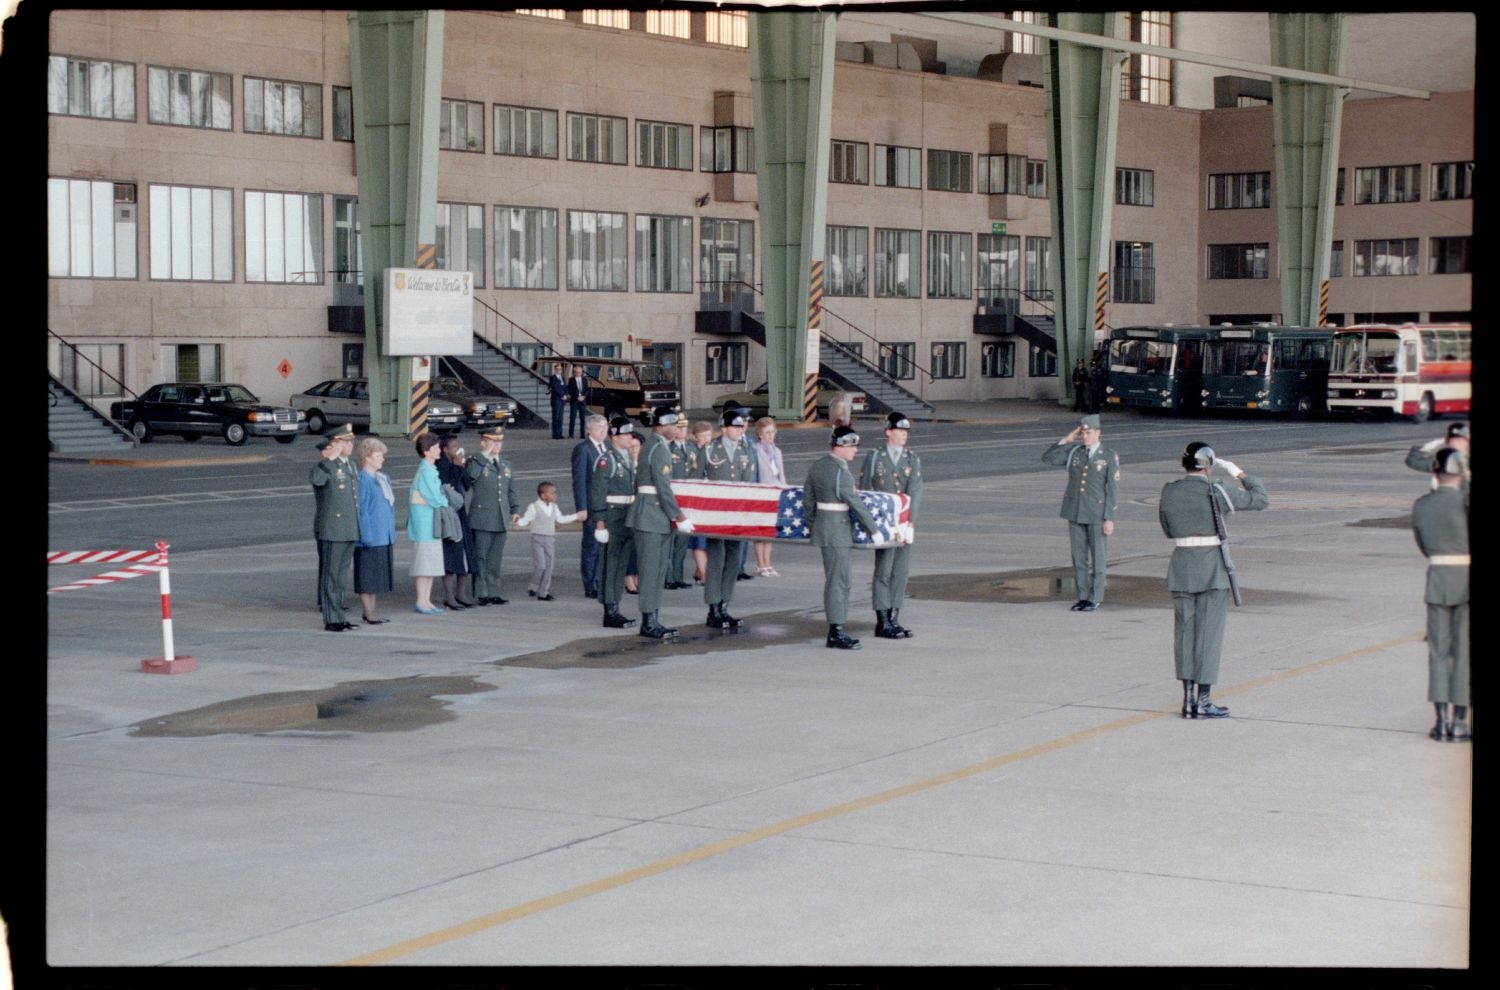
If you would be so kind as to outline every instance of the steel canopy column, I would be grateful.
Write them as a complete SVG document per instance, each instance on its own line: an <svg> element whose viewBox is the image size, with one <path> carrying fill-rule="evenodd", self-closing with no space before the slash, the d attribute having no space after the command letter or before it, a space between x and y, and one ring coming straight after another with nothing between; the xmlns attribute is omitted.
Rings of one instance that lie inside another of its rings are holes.
<svg viewBox="0 0 1500 990"><path fill-rule="evenodd" d="M418 244L435 243L438 121L442 65L443 11L361 11L348 14L360 228L364 262L366 362L370 388L371 433L406 435L408 427L412 357L386 357L383 309L384 273L388 267L417 267Z"/></svg>
<svg viewBox="0 0 1500 990"><path fill-rule="evenodd" d="M770 414L781 419L811 419L815 410L811 400L819 364L818 332L825 233L832 83L834 69L835 15L827 13L751 11L749 18L749 50L755 122L755 145L762 256Z"/></svg>
<svg viewBox="0 0 1500 990"><path fill-rule="evenodd" d="M1273 116L1280 280L1283 323L1302 326L1317 326L1325 319L1336 177L1343 100L1349 89L1278 78L1273 80ZM1336 13L1271 13L1270 18L1271 61L1280 66L1339 75L1342 71L1345 15Z"/></svg>
<svg viewBox="0 0 1500 990"><path fill-rule="evenodd" d="M1047 110L1051 225L1053 241L1051 275L1056 292L1057 362L1061 405L1072 405L1071 369L1075 359L1092 355L1096 330L1103 330L1104 307L1108 299L1115 151L1121 92L1121 72L1128 55L1123 51L1049 40L1044 57ZM1116 38L1122 37L1125 21L1123 13L1055 13L1050 15L1052 27Z"/></svg>

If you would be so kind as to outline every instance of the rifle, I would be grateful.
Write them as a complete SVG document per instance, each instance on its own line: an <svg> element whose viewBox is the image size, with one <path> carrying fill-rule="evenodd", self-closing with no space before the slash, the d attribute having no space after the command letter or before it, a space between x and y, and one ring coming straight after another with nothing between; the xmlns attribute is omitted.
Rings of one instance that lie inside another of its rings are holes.
<svg viewBox="0 0 1500 990"><path fill-rule="evenodd" d="M1210 502L1216 533L1220 540L1219 547L1221 559L1226 569L1234 604L1238 607L1242 605L1242 600L1236 577L1234 564L1227 545L1227 535L1222 518L1221 510L1214 490L1215 486L1211 482L1209 492Z"/></svg>

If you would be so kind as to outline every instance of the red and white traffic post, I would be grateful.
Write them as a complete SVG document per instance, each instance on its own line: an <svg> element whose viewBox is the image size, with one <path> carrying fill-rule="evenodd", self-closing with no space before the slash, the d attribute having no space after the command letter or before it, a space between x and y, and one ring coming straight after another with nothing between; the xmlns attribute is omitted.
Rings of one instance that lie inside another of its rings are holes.
<svg viewBox="0 0 1500 990"><path fill-rule="evenodd" d="M172 626L170 584L168 562L168 543L159 540L155 545L158 555L162 624L163 656L141 660L140 672L170 674L195 671L197 667L196 659L191 656L175 656Z"/></svg>

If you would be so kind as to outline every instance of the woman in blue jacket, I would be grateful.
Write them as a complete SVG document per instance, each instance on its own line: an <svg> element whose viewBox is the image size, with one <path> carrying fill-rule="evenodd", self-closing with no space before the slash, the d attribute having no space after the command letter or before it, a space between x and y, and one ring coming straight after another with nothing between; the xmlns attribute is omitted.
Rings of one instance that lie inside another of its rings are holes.
<svg viewBox="0 0 1500 990"><path fill-rule="evenodd" d="M363 621L367 624L383 624L390 620L376 616L376 594L394 591L393 553L395 540L394 494L389 476L381 470L388 447L376 437L367 437L360 441L356 451L356 461L360 468L357 481L360 533L354 552L354 589L362 604Z"/></svg>
<svg viewBox="0 0 1500 990"><path fill-rule="evenodd" d="M434 509L449 504L441 491L441 485L435 463L440 455L439 437L432 433L422 433L414 444L421 460L411 486L407 533L408 538L413 544L413 559L410 572L414 579L416 593L415 612L426 615L440 614L445 610L430 601L433 579L444 575L444 562L441 541L434 533Z"/></svg>

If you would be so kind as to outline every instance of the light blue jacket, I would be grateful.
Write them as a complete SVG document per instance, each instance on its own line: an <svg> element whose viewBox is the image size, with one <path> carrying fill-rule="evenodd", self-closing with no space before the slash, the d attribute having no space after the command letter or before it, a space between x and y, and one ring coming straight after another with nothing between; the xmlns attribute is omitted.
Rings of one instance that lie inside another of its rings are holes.
<svg viewBox="0 0 1500 990"><path fill-rule="evenodd" d="M395 507L386 498L384 491L390 484L389 476L383 472L369 473L362 470L357 476L360 534L356 546L361 547L374 547L389 546L395 544ZM376 476L384 479L384 487Z"/></svg>
<svg viewBox="0 0 1500 990"><path fill-rule="evenodd" d="M429 541L438 539L433 530L433 509L449 504L441 491L441 485L436 467L423 461L419 465L411 487L407 532L408 539L414 541ZM425 505L415 502L418 494L426 501Z"/></svg>

